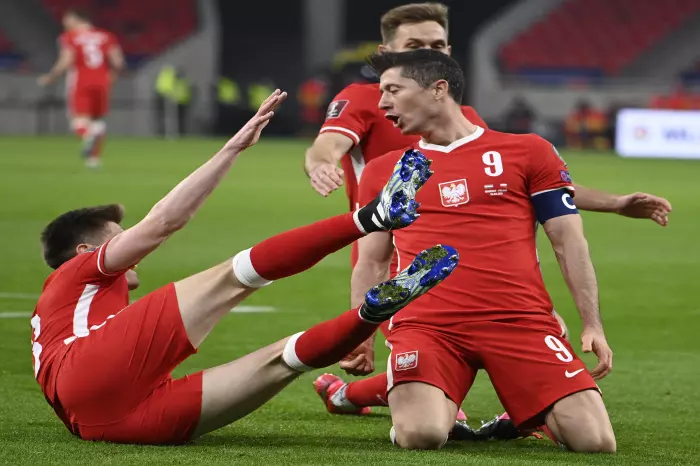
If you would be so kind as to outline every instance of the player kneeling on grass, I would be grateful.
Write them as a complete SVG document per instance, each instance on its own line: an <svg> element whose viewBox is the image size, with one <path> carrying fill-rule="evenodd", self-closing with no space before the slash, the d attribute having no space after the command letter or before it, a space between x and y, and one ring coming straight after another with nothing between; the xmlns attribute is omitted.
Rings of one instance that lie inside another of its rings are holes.
<svg viewBox="0 0 700 466"><path fill-rule="evenodd" d="M458 409L470 389L478 370L484 369L514 424L521 430L539 428L570 450L582 452L615 452L615 436L595 380L605 377L612 367L612 351L608 346L600 317L597 284L580 216L572 198L574 191L568 169L551 144L536 135L513 135L481 128L468 120L459 107L465 80L457 62L444 54L430 49L375 55L370 61L380 78L381 99L378 106L402 133L422 136L415 147L431 159L435 174L417 194L423 220L411 228L389 232L375 232L359 240L359 258L352 277L353 301L357 301L361 291L385 280L394 247L398 252L399 262L410 260L436 238L449 239L469 261L462 261L450 279L392 317L388 339L391 348L386 383L393 424L392 438L400 447L418 449L441 448L453 427ZM536 244L538 222L548 236L581 317L583 351L594 351L600 362L590 373L561 334L562 328L553 315L553 305L540 273ZM403 151L393 151L372 161L364 169L360 185L360 201L374 198Z"/></svg>
<svg viewBox="0 0 700 466"><path fill-rule="evenodd" d="M372 232L407 227L418 218L415 193L432 174L429 161L419 153L409 151L398 163L381 195L356 212L334 217L272 237L213 268L165 286L128 305L128 291L139 285L133 267L175 232L183 228L228 171L238 154L255 142L286 94L275 91L246 125L218 153L168 193L143 220L125 231L119 226L124 212L119 204L70 211L51 222L42 234L45 260L55 270L47 280L31 321L33 333L34 372L47 400L70 431L82 439L144 444L178 444L224 426L257 409L303 372L335 363L374 332L379 324L447 277L458 263L458 253L448 246L433 246L419 256L401 275L369 290L364 304L328 321L224 365L173 380L170 372L195 351L220 319L253 292L275 280L305 271L327 255Z"/></svg>

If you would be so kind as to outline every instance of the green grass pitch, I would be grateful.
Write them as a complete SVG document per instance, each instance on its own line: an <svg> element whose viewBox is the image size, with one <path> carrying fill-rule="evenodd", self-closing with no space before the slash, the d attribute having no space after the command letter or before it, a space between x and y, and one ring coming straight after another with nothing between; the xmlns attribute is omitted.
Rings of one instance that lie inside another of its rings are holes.
<svg viewBox="0 0 700 466"><path fill-rule="evenodd" d="M440 452L402 452L391 445L388 438L390 423L388 409L379 409L366 419L328 415L310 384L320 371L305 375L260 410L237 423L182 447L142 447L83 442L71 436L50 410L32 376L29 318L0 318L0 463L9 465L96 464L320 464L698 464L700 428L695 417L700 409L700 343L699 267L700 255L700 162L628 160L609 155L564 152L574 178L583 185L622 193L645 190L667 196L675 207L668 229L650 223L606 214L584 214L586 232L599 279L603 319L615 356L613 373L600 383L616 432L619 452L615 456L579 455L559 451L549 441L528 440L474 444L450 443ZM166 141L115 138L108 141L104 169L88 173L78 158L76 141L69 138L4 138L0 140L0 302L1 314L31 311L48 269L42 262L38 236L44 224L62 211L88 204L122 202L127 208L126 226L135 223L169 189L219 148L221 141L197 139ZM345 211L346 204L343 192L324 199L311 191L301 166L305 141L267 140L242 155L225 181L188 226L139 266L143 286L134 297L220 262L274 233ZM226 362L346 310L349 300L349 250L331 256L303 275L284 280L255 294L246 304L275 307L276 312L230 314L195 355L176 371L176 376ZM540 249L546 282L558 310L568 321L575 347L579 349L579 320L546 239L541 237ZM480 375L464 406L474 426L502 411L486 376ZM382 370L387 352L378 338L377 359ZM587 354L584 360L591 366L595 359Z"/></svg>

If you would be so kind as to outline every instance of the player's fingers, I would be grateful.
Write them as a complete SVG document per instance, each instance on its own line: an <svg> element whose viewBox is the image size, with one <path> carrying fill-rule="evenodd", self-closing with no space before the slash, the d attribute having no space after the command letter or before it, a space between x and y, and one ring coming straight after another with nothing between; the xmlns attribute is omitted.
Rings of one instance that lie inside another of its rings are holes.
<svg viewBox="0 0 700 466"><path fill-rule="evenodd" d="M338 176L340 175L334 170L328 174L330 180L337 186L341 186L343 183L342 176Z"/></svg>
<svg viewBox="0 0 700 466"><path fill-rule="evenodd" d="M326 187L329 191L333 191L338 188L338 185L332 180L328 174L324 173L319 173L317 178L319 182L320 183Z"/></svg>
<svg viewBox="0 0 700 466"><path fill-rule="evenodd" d="M316 192L325 197L329 194L328 190L324 186L320 184L313 178L312 177L311 182L312 187Z"/></svg>
<svg viewBox="0 0 700 466"><path fill-rule="evenodd" d="M592 337L591 337L587 335L583 335L582 338L582 352L586 353L591 352L592 348Z"/></svg>
<svg viewBox="0 0 700 466"><path fill-rule="evenodd" d="M260 106L258 112L260 114L267 113L275 101L281 93L280 89L275 89L263 102Z"/></svg>

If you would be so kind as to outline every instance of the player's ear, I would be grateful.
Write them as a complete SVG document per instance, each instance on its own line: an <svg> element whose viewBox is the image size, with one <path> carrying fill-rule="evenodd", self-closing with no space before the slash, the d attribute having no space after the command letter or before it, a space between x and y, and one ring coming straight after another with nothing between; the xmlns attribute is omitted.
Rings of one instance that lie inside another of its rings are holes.
<svg viewBox="0 0 700 466"><path fill-rule="evenodd" d="M386 45L382 44L379 44L378 47L378 53L382 54L390 51L390 47Z"/></svg>
<svg viewBox="0 0 700 466"><path fill-rule="evenodd" d="M446 48L446 52L448 56L451 56L452 49L450 44Z"/></svg>
<svg viewBox="0 0 700 466"><path fill-rule="evenodd" d="M442 79L435 82L434 87L434 91L436 100L441 100L447 96L449 92L449 85L447 81Z"/></svg>
<svg viewBox="0 0 700 466"><path fill-rule="evenodd" d="M94 248L90 245L85 243L81 243L76 246L76 253L79 254L84 253Z"/></svg>

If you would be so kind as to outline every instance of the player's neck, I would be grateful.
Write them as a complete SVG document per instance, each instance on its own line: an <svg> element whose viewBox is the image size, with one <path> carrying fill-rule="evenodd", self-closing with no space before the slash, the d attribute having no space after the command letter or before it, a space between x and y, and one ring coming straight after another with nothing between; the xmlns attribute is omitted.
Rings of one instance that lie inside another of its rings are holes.
<svg viewBox="0 0 700 466"><path fill-rule="evenodd" d="M448 146L453 142L466 137L477 131L477 126L470 122L463 114L460 105L450 106L448 111L440 113L431 123L429 128L421 134L422 140L426 143L443 146Z"/></svg>

